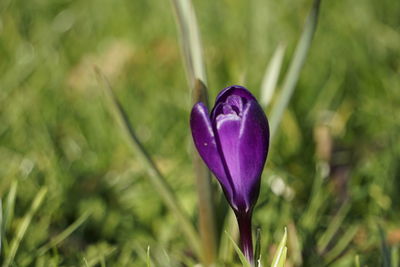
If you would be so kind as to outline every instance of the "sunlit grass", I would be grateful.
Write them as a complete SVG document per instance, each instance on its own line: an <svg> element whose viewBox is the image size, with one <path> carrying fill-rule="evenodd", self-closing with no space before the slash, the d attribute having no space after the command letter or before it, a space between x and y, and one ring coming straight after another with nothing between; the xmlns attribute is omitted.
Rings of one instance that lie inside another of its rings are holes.
<svg viewBox="0 0 400 267"><path fill-rule="evenodd" d="M103 71L135 126L136 133L154 160L194 225L198 215L188 122L191 99L181 55L175 18L170 1L0 1L0 157L1 241L0 266L147 266L176 266L183 262L190 266L199 262L181 231L182 227L174 214L165 207L162 197L150 182L146 169L129 146L109 111L93 69L94 64ZM318 28L294 92L284 112L270 152L262 183L260 199L254 217L255 224L261 228L261 256L270 265L284 229L287 225L287 263L293 266L377 266L390 262L394 267L399 258L399 146L400 50L399 19L400 3L391 0L339 1L322 1ZM202 38L210 99L225 86L242 83L259 98L266 69L277 47L282 43L286 46L273 94L265 108L268 116L285 88L284 77L287 72L312 1L195 1L194 5ZM229 223L223 221L227 208L220 192L216 192L218 233L230 232ZM220 258L230 264L240 262L233 248L222 233Z"/></svg>

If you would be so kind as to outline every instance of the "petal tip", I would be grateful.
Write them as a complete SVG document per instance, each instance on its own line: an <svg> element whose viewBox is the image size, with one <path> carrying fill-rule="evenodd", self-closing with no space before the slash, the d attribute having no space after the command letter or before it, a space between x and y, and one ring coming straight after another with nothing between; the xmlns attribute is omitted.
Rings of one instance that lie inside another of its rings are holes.
<svg viewBox="0 0 400 267"><path fill-rule="evenodd" d="M225 101L227 97L234 94L238 95L248 100L255 100L256 102L256 99L251 93L248 89L242 86L237 85L233 85L223 89L218 95L216 98L216 103Z"/></svg>

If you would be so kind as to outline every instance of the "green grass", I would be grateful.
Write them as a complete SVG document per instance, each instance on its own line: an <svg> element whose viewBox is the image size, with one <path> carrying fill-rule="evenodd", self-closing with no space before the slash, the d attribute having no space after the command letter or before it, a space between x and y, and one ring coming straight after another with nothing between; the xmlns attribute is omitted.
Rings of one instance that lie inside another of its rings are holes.
<svg viewBox="0 0 400 267"><path fill-rule="evenodd" d="M94 1L4 0L0 2L0 155L1 241L0 266L176 266L182 263L192 266L199 261L183 233L181 225L150 181L147 170L132 149L109 109L93 67L98 66L109 79L139 138L171 186L185 213L197 227L198 208L191 153L191 140L188 122L191 98L179 45L178 30L170 1L142 0L126 1L98 0ZM277 129L263 176L260 198L254 214L254 223L261 228L261 258L270 263L287 225L287 261L295 266L357 266L382 266L395 265L399 258L399 227L400 93L399 73L400 69L400 2L391 0L331 1L322 1L318 27L294 93ZM193 0L202 37L208 82L210 103L223 87L234 84L244 85L259 97L264 73L277 47L282 44L286 47L276 91L265 112L270 116L279 95L312 1L286 1L257 0L207 1ZM219 241L224 244L225 230L234 238L224 219L227 207L214 180ZM241 262L228 242L223 259L229 264Z"/></svg>

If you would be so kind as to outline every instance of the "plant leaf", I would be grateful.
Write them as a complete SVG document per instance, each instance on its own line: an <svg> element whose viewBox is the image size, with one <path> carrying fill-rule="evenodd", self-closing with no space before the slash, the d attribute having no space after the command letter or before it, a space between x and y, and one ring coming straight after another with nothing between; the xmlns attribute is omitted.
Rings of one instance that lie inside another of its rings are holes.
<svg viewBox="0 0 400 267"><path fill-rule="evenodd" d="M196 17L192 3L190 0L171 0L177 18L177 22L179 27L181 43L182 50L185 63L185 67L189 83L190 88L194 87L196 78L202 81L207 85L207 80L206 75L201 42L200 32L197 23Z"/></svg>
<svg viewBox="0 0 400 267"><path fill-rule="evenodd" d="M196 186L198 198L199 214L198 223L201 237L202 253L202 260L205 266L211 265L216 262L217 252L217 235L215 213L211 180L211 174L207 167L194 147L192 145L192 159L194 168L194 172L196 180ZM193 104L194 104L200 101L207 104L207 88L201 80L197 79L192 92Z"/></svg>
<svg viewBox="0 0 400 267"><path fill-rule="evenodd" d="M325 256L326 261L328 264L332 262L338 257L342 254L342 253L348 246L353 239L357 232L360 226L356 225L352 225L344 232L343 236L337 243Z"/></svg>
<svg viewBox="0 0 400 267"><path fill-rule="evenodd" d="M117 248L113 247L109 248L108 248L99 255L93 258L88 260L84 258L84 260L85 266L90 267L97 266L98 264L103 265L101 264L105 264L105 259L110 256L117 251Z"/></svg>
<svg viewBox="0 0 400 267"><path fill-rule="evenodd" d="M261 266L261 260L260 262L261 256L261 229L258 227L256 231L256 241L254 257L256 262L258 266Z"/></svg>
<svg viewBox="0 0 400 267"><path fill-rule="evenodd" d="M13 262L18 249L21 242L31 222L33 217L41 205L47 193L47 188L43 187L36 195L33 201L29 211L27 213L24 217L16 230L16 234L10 245L10 250L2 266L6 267L10 266Z"/></svg>
<svg viewBox="0 0 400 267"><path fill-rule="evenodd" d="M287 107L292 96L300 74L306 58L317 26L319 9L321 0L314 0L313 6L305 24L301 37L298 43L292 60L288 71L283 82L282 91L278 100L276 104L275 104L271 113L270 125L270 129L271 139L273 138L276 132L278 126L282 118L284 112Z"/></svg>
<svg viewBox="0 0 400 267"><path fill-rule="evenodd" d="M203 55L200 33L198 26L195 12L191 0L171 0L175 14L177 19L177 23L180 34L180 40L183 59L189 86L192 90L192 104L196 103L200 101L208 105L207 90L207 80ZM215 262L217 253L216 222L212 196L211 175L209 171L196 151L193 149L192 157L194 168L196 181L196 185L198 197L199 213L198 223L200 232L202 253L202 260L205 265L210 265Z"/></svg>
<svg viewBox="0 0 400 267"><path fill-rule="evenodd" d="M398 245L396 245L392 247L392 255L391 260L392 266L400 266L399 263L399 249Z"/></svg>
<svg viewBox="0 0 400 267"><path fill-rule="evenodd" d="M285 50L286 49L285 45L280 44L276 49L269 63L264 75L261 86L261 92L260 103L264 108L268 106L271 101L277 86L278 79L280 73Z"/></svg>
<svg viewBox="0 0 400 267"><path fill-rule="evenodd" d="M318 251L323 254L326 250L329 244L339 229L342 224L342 223L350 209L350 204L346 202L342 205L337 213L330 222L326 231L322 234L321 238L317 241Z"/></svg>
<svg viewBox="0 0 400 267"><path fill-rule="evenodd" d="M7 231L10 224L13 219L14 213L14 209L16 196L18 185L17 179L16 181L15 179L12 183L6 200L4 209L3 230L4 234Z"/></svg>
<svg viewBox="0 0 400 267"><path fill-rule="evenodd" d="M62 242L67 238L77 229L89 218L90 214L90 212L85 212L74 222L63 231L59 234L50 240L49 242L38 249L37 254L38 256L42 255L52 248L56 247L56 246Z"/></svg>
<svg viewBox="0 0 400 267"><path fill-rule="evenodd" d="M387 243L386 236L385 232L381 225L378 225L379 234L381 243L382 262L382 267L390 267L392 266L391 261L391 253L389 247Z"/></svg>
<svg viewBox="0 0 400 267"><path fill-rule="evenodd" d="M233 251L234 249L232 243L229 239L229 236L234 237L238 235L236 218L233 211L230 208L224 218L224 221L222 229L226 229L227 234L222 234L220 243L219 250L218 258L224 262L231 262L232 260L232 256L234 255Z"/></svg>
<svg viewBox="0 0 400 267"><path fill-rule="evenodd" d="M355 258L355 267L361 267L360 262L360 260L359 255L356 255Z"/></svg>
<svg viewBox="0 0 400 267"><path fill-rule="evenodd" d="M286 245L287 239L287 230L285 226L284 233L284 234L280 242L272 261L271 267L279 267L284 266L286 259L287 249Z"/></svg>
<svg viewBox="0 0 400 267"><path fill-rule="evenodd" d="M0 257L1 255L2 244L2 240L3 234L2 236L3 228L3 220L2 201L0 197Z"/></svg>
<svg viewBox="0 0 400 267"><path fill-rule="evenodd" d="M232 244L235 250L238 255L241 262L244 267L251 267L250 263L247 260L243 253L239 247L231 237L226 230L225 233L228 237Z"/></svg>
<svg viewBox="0 0 400 267"><path fill-rule="evenodd" d="M151 267L151 263L150 252L150 246L148 246L147 249L147 254L146 261L147 267Z"/></svg>
<svg viewBox="0 0 400 267"><path fill-rule="evenodd" d="M287 247L284 247L282 255L279 259L279 261L277 265L277 267L284 267L286 262L287 252Z"/></svg>
<svg viewBox="0 0 400 267"><path fill-rule="evenodd" d="M183 232L188 242L193 248L197 255L201 255L200 251L199 237L192 223L177 199L172 189L139 139L134 130L134 129L129 120L126 112L114 93L108 80L104 75L99 68L95 67L95 71L100 82L104 90L107 101L108 101L109 107L125 134L128 138L129 144L149 174L150 181L153 185L155 189L159 194L166 205L176 217L180 224Z"/></svg>

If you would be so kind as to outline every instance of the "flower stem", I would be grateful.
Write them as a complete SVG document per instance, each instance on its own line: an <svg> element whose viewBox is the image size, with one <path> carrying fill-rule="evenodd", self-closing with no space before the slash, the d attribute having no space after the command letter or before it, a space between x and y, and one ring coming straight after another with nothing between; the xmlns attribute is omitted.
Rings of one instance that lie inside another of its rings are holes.
<svg viewBox="0 0 400 267"><path fill-rule="evenodd" d="M238 222L240 237L240 246L242 251L244 255L252 266L254 266L254 256L252 238L252 234L251 221L252 217L251 213L241 214L236 213L236 217Z"/></svg>

